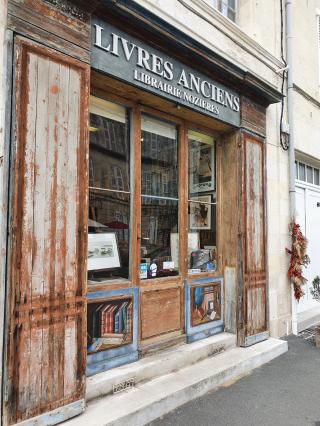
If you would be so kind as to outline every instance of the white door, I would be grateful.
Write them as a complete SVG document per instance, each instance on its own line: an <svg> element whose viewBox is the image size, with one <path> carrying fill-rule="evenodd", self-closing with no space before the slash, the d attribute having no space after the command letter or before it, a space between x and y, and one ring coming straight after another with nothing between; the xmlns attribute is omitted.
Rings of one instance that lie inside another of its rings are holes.
<svg viewBox="0 0 320 426"><path fill-rule="evenodd" d="M320 191L309 188L296 187L296 199L297 223L300 224L302 232L306 237L308 241L307 254L309 255L311 262L306 269L304 274L308 281L304 287L305 295L300 301L298 305L298 313L314 307L319 306L319 304L313 300L310 290L312 289L312 282L316 275L320 275Z"/></svg>

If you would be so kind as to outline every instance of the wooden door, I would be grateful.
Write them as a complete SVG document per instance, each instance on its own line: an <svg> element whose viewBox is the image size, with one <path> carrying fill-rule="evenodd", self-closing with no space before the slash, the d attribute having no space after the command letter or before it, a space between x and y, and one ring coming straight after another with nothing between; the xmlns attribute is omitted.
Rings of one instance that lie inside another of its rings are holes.
<svg viewBox="0 0 320 426"><path fill-rule="evenodd" d="M238 270L240 281L239 297L240 302L239 311L239 345L246 346L264 340L267 336L267 287L266 264L265 199L265 146L262 139L243 133L241 163L242 176L240 184L242 188L240 192L241 196L241 208L240 217L242 232L239 255Z"/></svg>
<svg viewBox="0 0 320 426"><path fill-rule="evenodd" d="M79 61L30 41L17 37L15 41L14 94L11 200L11 216L8 287L6 375L5 424L12 424L48 412L52 412L41 424L54 424L82 411L84 406L86 350L86 256L87 202L87 152L89 67ZM68 404L66 411L59 409L59 419L55 410Z"/></svg>

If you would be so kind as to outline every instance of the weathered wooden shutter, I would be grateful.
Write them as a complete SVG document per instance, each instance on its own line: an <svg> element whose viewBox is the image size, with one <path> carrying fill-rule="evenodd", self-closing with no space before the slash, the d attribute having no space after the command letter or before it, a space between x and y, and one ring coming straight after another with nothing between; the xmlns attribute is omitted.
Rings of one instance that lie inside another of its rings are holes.
<svg viewBox="0 0 320 426"><path fill-rule="evenodd" d="M267 290L266 263L265 200L265 165L264 154L265 146L263 140L244 133L242 136L243 140L242 151L242 177L241 204L242 208L241 221L241 232L242 238L239 253L239 265L240 287L239 294L240 298L239 321L239 343L244 347L262 340L268 337L267 328Z"/></svg>
<svg viewBox="0 0 320 426"><path fill-rule="evenodd" d="M10 258L9 263L7 320L8 324L6 372L5 423L12 424L48 412L52 413L38 424L53 424L81 412L84 404L86 349L86 304L85 300L86 280L87 175L89 66L53 50L18 37L15 40L15 58L14 131L12 157ZM65 410L56 410L65 405Z"/></svg>

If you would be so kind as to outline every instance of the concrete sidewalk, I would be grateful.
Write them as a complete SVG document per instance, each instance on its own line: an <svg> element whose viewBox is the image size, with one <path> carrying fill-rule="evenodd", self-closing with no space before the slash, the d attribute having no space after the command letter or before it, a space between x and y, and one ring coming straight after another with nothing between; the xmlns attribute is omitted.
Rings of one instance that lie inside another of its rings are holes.
<svg viewBox="0 0 320 426"><path fill-rule="evenodd" d="M290 348L288 352L252 372L252 374L227 387L221 388L217 391L209 393L184 405L167 415L151 423L150 426L167 426L171 425L180 426L281 426L320 426L320 351L309 341L301 337L290 336L287 340Z"/></svg>

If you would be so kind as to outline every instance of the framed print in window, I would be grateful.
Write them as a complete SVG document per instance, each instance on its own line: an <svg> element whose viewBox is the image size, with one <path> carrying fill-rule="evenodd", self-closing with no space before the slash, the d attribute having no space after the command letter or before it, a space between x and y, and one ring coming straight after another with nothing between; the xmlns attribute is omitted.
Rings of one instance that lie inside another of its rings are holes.
<svg viewBox="0 0 320 426"><path fill-rule="evenodd" d="M201 143L197 140L193 140L192 135L189 135L189 193L196 193L212 191L215 189L215 176L214 163L215 163L214 144L210 145L206 143Z"/></svg>
<svg viewBox="0 0 320 426"><path fill-rule="evenodd" d="M190 212L189 216L190 224L190 229L201 229L199 230L211 229L211 195L206 195L202 196L190 197Z"/></svg>
<svg viewBox="0 0 320 426"><path fill-rule="evenodd" d="M103 269L116 268L120 267L120 261L118 247L115 233L88 233L88 270L94 270Z"/></svg>

